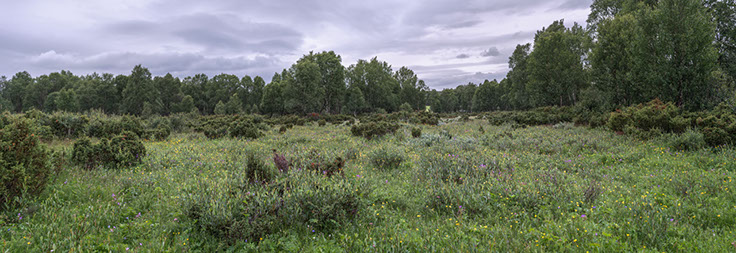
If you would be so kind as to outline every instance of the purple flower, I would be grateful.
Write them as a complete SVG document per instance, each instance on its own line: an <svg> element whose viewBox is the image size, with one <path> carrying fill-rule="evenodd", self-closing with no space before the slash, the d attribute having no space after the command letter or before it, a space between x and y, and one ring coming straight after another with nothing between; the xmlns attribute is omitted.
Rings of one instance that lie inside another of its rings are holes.
<svg viewBox="0 0 736 253"><path fill-rule="evenodd" d="M585 218L586 216L584 213L582 216L581 214L581 218Z"/></svg>

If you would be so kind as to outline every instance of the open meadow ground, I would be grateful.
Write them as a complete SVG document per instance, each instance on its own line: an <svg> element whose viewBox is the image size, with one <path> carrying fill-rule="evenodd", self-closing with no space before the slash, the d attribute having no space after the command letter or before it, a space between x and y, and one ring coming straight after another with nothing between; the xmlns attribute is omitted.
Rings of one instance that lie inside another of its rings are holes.
<svg viewBox="0 0 736 253"><path fill-rule="evenodd" d="M227 138L212 141L199 134L176 134L161 142L145 141L147 152L142 164L128 169L85 169L67 165L36 200L4 219L13 221L0 226L0 248L2 252L86 252L90 251L135 252L287 251L354 252L369 251L454 252L552 252L571 251L734 252L736 239L735 151L731 148L709 148L686 152L674 152L658 141L641 141L607 131L564 124L513 129L512 125L494 126L479 120L467 122L452 122L438 126L422 126L422 137L412 138L410 126L374 140L351 136L349 126L297 126L281 134L273 127L262 137L251 141ZM292 165L278 171L273 149ZM71 151L71 143L60 143L50 147Z"/></svg>

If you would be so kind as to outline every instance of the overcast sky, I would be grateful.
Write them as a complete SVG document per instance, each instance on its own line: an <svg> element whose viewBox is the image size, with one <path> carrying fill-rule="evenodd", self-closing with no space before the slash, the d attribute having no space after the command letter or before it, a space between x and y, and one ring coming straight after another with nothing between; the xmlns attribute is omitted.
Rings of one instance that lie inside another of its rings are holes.
<svg viewBox="0 0 736 253"><path fill-rule="evenodd" d="M29 0L20 1L0 0L0 75L10 76L19 71L28 71L34 76L70 69L74 74L102 73L129 74L134 65L141 64L157 75L168 73L181 77L202 73L212 76L221 73L260 76L269 81L274 72L279 72L310 51L333 50L342 56L344 66L348 66L360 59L378 58L391 64L395 70L403 66L411 67L431 88L441 89L471 82L477 83L487 79L502 79L508 70L508 58L516 45L531 42L536 31L558 19L564 19L567 27L576 22L584 24L592 0L409 0L398 1L372 0L349 1L345 0L237 0L215 1L185 0L134 0L116 1L82 0L71 1Z"/></svg>

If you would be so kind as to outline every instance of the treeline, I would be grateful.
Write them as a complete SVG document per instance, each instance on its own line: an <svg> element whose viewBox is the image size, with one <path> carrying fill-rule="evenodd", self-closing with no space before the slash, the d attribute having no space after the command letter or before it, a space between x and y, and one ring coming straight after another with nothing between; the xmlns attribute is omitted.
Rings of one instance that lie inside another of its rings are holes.
<svg viewBox="0 0 736 253"><path fill-rule="evenodd" d="M195 112L206 115L217 114L259 113L266 114L293 114L304 115L308 113L356 113L379 111L397 111L401 105L406 104L416 110L424 109L427 87L412 70L403 67L394 72L390 65L375 58L369 61L361 60L347 68L342 65L341 57L332 51L306 55L288 69L274 75L268 85L260 75L253 78L247 75L241 78L231 74L222 74L211 77L201 74L180 79L168 74L162 77L153 77L148 69L140 65L134 67L130 75L94 74L79 77L67 71L32 78L27 72L19 72L9 80L0 78L0 109L15 112L23 112L35 109L47 112L59 111L76 112L99 110L109 114L164 115Z"/></svg>
<svg viewBox="0 0 736 253"><path fill-rule="evenodd" d="M509 59L510 71L504 79L461 85L453 89L431 90L412 70L405 67L394 70L391 65L378 59L362 60L347 67L343 66L341 57L332 51L306 54L289 68L275 74L268 85L263 78L222 74L211 77L201 74L180 79L169 74L153 78L147 69L139 65L128 75L96 74L78 77L67 71L32 78L27 72L16 73L11 79L0 78L0 110L19 112L31 110L76 112L98 110L111 114L158 115L195 111L205 115L216 114L258 113L272 115L317 113L338 114L398 111L400 107L422 110L428 105L436 112L474 112L504 110L523 110L547 106L577 106L587 110L604 112L657 99L673 103L687 110L707 110L722 102L734 103L736 67L736 5L733 0L594 0L586 27L576 24L566 28L563 20L556 21L536 33L533 44L518 45Z"/></svg>

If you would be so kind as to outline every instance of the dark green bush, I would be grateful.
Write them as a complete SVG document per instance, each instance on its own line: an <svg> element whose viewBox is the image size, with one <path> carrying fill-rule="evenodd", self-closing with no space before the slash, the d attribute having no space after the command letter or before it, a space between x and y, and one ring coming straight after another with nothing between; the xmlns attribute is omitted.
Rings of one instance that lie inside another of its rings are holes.
<svg viewBox="0 0 736 253"><path fill-rule="evenodd" d="M327 122L323 119L320 119L318 122L318 126L325 126Z"/></svg>
<svg viewBox="0 0 736 253"><path fill-rule="evenodd" d="M225 137L227 134L227 128L223 127L216 128L214 127L206 127L203 131L204 134L207 138L212 139L217 139Z"/></svg>
<svg viewBox="0 0 736 253"><path fill-rule="evenodd" d="M669 144L672 149L677 150L697 150L703 148L706 144L703 134L695 130L691 129L687 129L684 133L671 136L669 140Z"/></svg>
<svg viewBox="0 0 736 253"><path fill-rule="evenodd" d="M375 150L369 154L369 158L372 164L380 169L385 170L389 170L398 169L405 159L399 150L391 149L384 147Z"/></svg>
<svg viewBox="0 0 736 253"><path fill-rule="evenodd" d="M284 133L287 131L287 127L282 125L279 129L279 133L283 134Z"/></svg>
<svg viewBox="0 0 736 253"><path fill-rule="evenodd" d="M111 138L116 135L118 135L125 131L134 133L138 138L145 138L147 133L141 120L134 116L127 115L119 118L98 118L92 121L87 128L88 136L100 138Z"/></svg>
<svg viewBox="0 0 736 253"><path fill-rule="evenodd" d="M311 230L327 233L351 222L367 204L360 196L366 195L367 186L356 181L334 180L305 171L293 171L269 184L248 184L248 177L244 175L236 175L240 180L230 183L237 191L222 195L213 195L210 190L205 189L202 194L196 195L186 204L186 216L194 221L196 230L225 240L229 245L244 241L257 243L267 235L291 229L302 229L307 227ZM211 200L217 198L217 203Z"/></svg>
<svg viewBox="0 0 736 253"><path fill-rule="evenodd" d="M50 125L53 132L55 136L62 138L76 138L84 134L84 132L87 128L90 120L84 115L62 112L58 112L53 114L50 118Z"/></svg>
<svg viewBox="0 0 736 253"><path fill-rule="evenodd" d="M413 138L417 138L421 137L422 133L422 132L421 128L418 128L416 127L412 129L411 133Z"/></svg>
<svg viewBox="0 0 736 253"><path fill-rule="evenodd" d="M395 132L399 128L399 124L391 123L384 121L379 121L377 122L370 122L362 123L355 125L351 126L351 131L352 135L356 136L360 136L370 140L371 139L378 136L382 136L391 133Z"/></svg>
<svg viewBox="0 0 736 253"><path fill-rule="evenodd" d="M612 112L610 115L607 123L609 128L615 131L624 131L628 128L634 128L641 132L650 132L654 129L659 129L663 132L672 133L682 133L689 125L689 121L682 116L679 108L672 103L665 103L656 99L645 104L641 104Z"/></svg>
<svg viewBox="0 0 736 253"><path fill-rule="evenodd" d="M39 139L33 131L33 121L23 118L16 118L11 120L0 130L0 211L6 207L12 208L22 203L24 199L36 196L42 192L48 180L51 169L48 157L49 153L43 145L39 143Z"/></svg>
<svg viewBox="0 0 736 253"><path fill-rule="evenodd" d="M146 148L135 133L124 131L120 135L114 136L111 140L103 139L97 144L93 145L89 139L85 138L75 141L72 154L72 161L76 164L84 167L88 169L94 169L100 166L105 166L109 168L124 168L137 165L141 163L143 158L146 154Z"/></svg>
<svg viewBox="0 0 736 253"><path fill-rule="evenodd" d="M264 135L262 134L260 128L261 128L255 120L250 118L241 118L241 119L232 123L231 124L228 130L231 137L238 138L255 139L260 137Z"/></svg>
<svg viewBox="0 0 736 253"><path fill-rule="evenodd" d="M151 135L155 140L159 141L163 141L167 139L170 135L171 133L171 128L167 125L162 125L164 124L160 125L155 129L153 131Z"/></svg>
<svg viewBox="0 0 736 253"><path fill-rule="evenodd" d="M256 157L255 153L249 152L247 155L246 160L245 175L248 181L258 183L266 183L271 182L275 178L276 174L273 168L268 166L261 160Z"/></svg>

